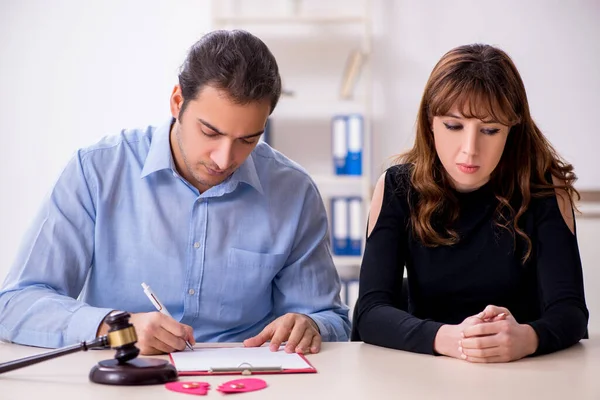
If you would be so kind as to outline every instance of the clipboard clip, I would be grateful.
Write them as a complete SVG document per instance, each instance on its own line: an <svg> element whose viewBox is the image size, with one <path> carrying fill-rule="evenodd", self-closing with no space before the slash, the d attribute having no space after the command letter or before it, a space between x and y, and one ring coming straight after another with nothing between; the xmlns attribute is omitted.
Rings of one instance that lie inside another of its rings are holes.
<svg viewBox="0 0 600 400"><path fill-rule="evenodd" d="M278 372L282 372L283 368L280 366L253 367L250 363L241 363L236 367L230 368L232 367L216 367L214 368L212 367L207 371L211 374L241 373L241 375L247 376L253 373Z"/></svg>

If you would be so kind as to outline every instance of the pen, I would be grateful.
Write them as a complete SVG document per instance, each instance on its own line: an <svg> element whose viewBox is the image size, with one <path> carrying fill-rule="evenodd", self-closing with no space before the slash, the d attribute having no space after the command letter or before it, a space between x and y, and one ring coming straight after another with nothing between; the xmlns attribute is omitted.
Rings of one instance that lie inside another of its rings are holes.
<svg viewBox="0 0 600 400"><path fill-rule="evenodd" d="M144 281L141 285L143 288L144 292L158 311L163 314L167 316L173 318L169 312L166 308L154 293L150 287ZM186 340L186 344L189 349L193 351L194 350L190 343Z"/></svg>

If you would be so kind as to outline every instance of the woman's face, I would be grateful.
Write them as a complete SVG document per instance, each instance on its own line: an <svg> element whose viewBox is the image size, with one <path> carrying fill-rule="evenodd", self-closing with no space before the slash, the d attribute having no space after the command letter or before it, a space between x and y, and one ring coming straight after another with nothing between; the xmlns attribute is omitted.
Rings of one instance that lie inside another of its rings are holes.
<svg viewBox="0 0 600 400"><path fill-rule="evenodd" d="M433 117L432 127L436 152L444 168L448 174L456 190L464 192L472 191L477 189L489 181L490 176L500 161L508 135L510 127L489 119L466 118L454 107L445 115Z"/></svg>

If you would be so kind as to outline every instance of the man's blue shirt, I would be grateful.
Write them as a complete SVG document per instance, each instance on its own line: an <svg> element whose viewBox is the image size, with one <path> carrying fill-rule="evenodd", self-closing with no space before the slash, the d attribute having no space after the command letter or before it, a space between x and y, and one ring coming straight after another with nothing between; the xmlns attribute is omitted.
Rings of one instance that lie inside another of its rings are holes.
<svg viewBox="0 0 600 400"><path fill-rule="evenodd" d="M142 282L148 283L176 320L193 327L196 341L241 341L257 334L272 320L288 312L307 314L317 323L324 341L346 341L349 336L348 310L339 297L340 283L330 253L326 212L314 183L303 169L264 143L259 143L244 163L225 181L201 194L178 174L173 162L169 138L171 123L161 127L124 131L76 153L62 173L25 238L16 260L0 292L0 338L20 343L48 347L59 347L94 338L99 325L106 314L115 309L136 313L156 311L141 287Z"/></svg>

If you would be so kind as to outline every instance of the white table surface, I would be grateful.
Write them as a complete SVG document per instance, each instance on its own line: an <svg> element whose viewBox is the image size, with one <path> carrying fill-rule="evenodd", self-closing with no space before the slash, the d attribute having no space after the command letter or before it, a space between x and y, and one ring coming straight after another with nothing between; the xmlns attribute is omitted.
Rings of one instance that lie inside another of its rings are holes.
<svg viewBox="0 0 600 400"><path fill-rule="evenodd" d="M314 374L254 375L268 382L268 388L255 392L226 395L216 391L216 387L236 376L215 376L181 377L180 380L209 382L212 388L204 398L231 396L235 399L331 399L338 400L361 399L500 399L504 400L527 399L565 399L569 400L600 399L600 337L594 337L559 353L502 364L472 364L461 360L417 354L382 348L362 343L324 343L321 353L307 357L319 372ZM101 385L90 382L88 376L90 369L100 360L113 358L114 350L94 350L64 356L0 375L0 399L101 399L105 400L128 399L193 399L190 395L168 391L163 385L141 386L117 386ZM0 363L46 351L48 350L11 344L0 343Z"/></svg>

